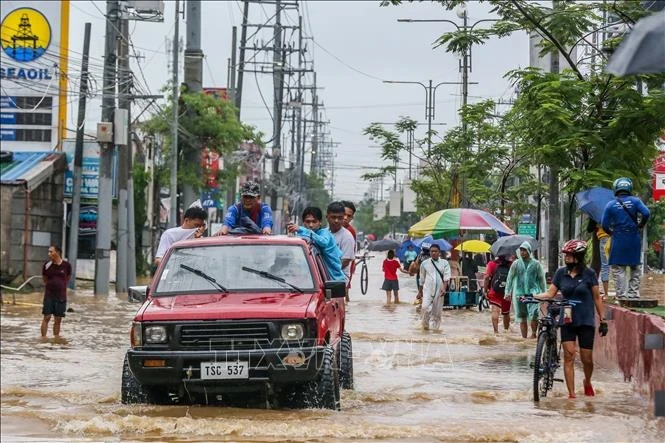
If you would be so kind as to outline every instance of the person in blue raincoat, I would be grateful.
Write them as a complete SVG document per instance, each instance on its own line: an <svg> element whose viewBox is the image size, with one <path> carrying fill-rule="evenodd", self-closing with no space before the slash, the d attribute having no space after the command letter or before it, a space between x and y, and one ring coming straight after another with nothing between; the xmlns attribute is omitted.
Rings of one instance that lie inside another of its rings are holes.
<svg viewBox="0 0 665 443"><path fill-rule="evenodd" d="M613 185L615 200L608 202L604 210L601 224L604 231L611 235L611 241L608 264L610 265L614 279L617 298L639 298L639 290L642 271L641 266L642 259L641 238L640 232L646 224L650 216L650 211L638 197L632 195L633 187L632 182L629 178L623 177L616 180ZM626 268L630 268L630 279L626 273Z"/></svg>

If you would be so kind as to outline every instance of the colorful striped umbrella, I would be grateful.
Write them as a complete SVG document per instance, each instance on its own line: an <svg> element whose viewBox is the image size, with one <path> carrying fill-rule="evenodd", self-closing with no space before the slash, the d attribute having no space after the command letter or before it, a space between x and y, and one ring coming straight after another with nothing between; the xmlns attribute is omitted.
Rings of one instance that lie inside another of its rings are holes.
<svg viewBox="0 0 665 443"><path fill-rule="evenodd" d="M409 235L416 237L420 237L431 234L434 238L451 237L457 236L464 231L483 232L496 232L499 236L512 235L516 233L491 214L481 210L466 208L451 208L438 211L431 214L422 220L412 226L409 230Z"/></svg>

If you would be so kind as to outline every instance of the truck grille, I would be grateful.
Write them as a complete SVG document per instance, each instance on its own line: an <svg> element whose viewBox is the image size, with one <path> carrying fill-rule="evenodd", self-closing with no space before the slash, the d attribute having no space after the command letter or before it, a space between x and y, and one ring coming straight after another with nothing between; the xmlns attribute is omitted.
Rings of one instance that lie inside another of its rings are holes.
<svg viewBox="0 0 665 443"><path fill-rule="evenodd" d="M193 350L252 350L264 348L268 346L270 342L270 336L269 329L267 324L253 323L241 324L235 323L207 323L184 325L180 327L180 347L184 349Z"/></svg>

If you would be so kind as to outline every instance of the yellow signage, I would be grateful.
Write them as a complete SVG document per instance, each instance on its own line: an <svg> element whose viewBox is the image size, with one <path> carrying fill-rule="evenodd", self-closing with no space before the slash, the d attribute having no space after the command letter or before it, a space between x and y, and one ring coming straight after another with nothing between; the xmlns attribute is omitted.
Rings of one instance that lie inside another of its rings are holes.
<svg viewBox="0 0 665 443"><path fill-rule="evenodd" d="M7 14L3 20L1 26L1 32L2 50L12 59L19 62L30 62L35 60L42 56L47 50L51 41L51 27L45 16L40 12L34 9L25 7L16 9Z"/></svg>

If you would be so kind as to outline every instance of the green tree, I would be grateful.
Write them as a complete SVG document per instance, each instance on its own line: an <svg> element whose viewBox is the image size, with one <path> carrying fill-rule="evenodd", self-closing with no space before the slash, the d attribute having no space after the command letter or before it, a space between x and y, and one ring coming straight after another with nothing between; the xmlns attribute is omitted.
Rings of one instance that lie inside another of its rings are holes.
<svg viewBox="0 0 665 443"><path fill-rule="evenodd" d="M184 93L180 95L179 136L179 144L178 185L189 184L198 192L204 184L205 179L201 176L199 164L181 161L185 158L189 158L192 151L198 153L206 147L224 158L224 167L219 173L218 179L221 190L225 191L235 184L235 179L238 173L239 162L232 155L242 142L249 141L262 145L261 134L252 127L238 121L235 106L228 101L215 98L200 91L199 93ZM141 125L142 129L149 135L159 134L164 142L162 146L162 156L167 159L172 155L172 108L170 104ZM159 183L168 183L169 177L170 161L168 160L157 169Z"/></svg>
<svg viewBox="0 0 665 443"><path fill-rule="evenodd" d="M599 48L595 48L600 65L590 67L587 61L574 59L571 48L591 35L599 26L601 14L608 11L630 25L649 13L635 1L589 2L557 2L557 9L553 10L535 2L520 0L485 0L499 18L490 28L459 29L442 35L435 44L448 52L461 53L492 38L500 38L517 31L536 33L542 37L541 56L548 56L553 51L559 51L569 66L560 73L550 73L531 68L515 70L507 74L519 91L519 95L511 111L504 118L501 126L503 146L490 135L485 137L489 148L498 150L496 158L503 158L505 171L515 170L515 175L530 179L520 165L544 165L559 171L557 178L569 194L591 186L608 185L618 176L629 176L634 180L637 189L644 190L650 180L649 169L656 153L653 141L665 125L665 74L617 78L602 72L607 57ZM440 163L455 162L455 151L462 146L481 146L480 133L469 127L470 133L444 138L443 146L437 146ZM513 202L525 202L533 190L530 185L514 190L512 186L505 192ZM458 0L439 0L440 4L449 11L464 2ZM459 162L459 172L471 176L470 162ZM483 159L478 157L484 150L479 148L468 158L480 166ZM472 123L474 112L462 109L461 114L464 122ZM484 189L470 179L469 187L474 195ZM392 0L383 4L401 4L399 0ZM434 186L435 192L446 191L441 187ZM543 185L532 181L538 190ZM421 190L426 192L428 187L422 185ZM432 200L435 196L422 197ZM482 124L477 130L484 131Z"/></svg>

